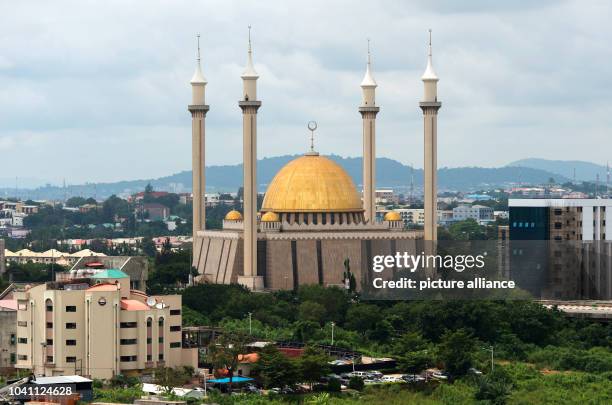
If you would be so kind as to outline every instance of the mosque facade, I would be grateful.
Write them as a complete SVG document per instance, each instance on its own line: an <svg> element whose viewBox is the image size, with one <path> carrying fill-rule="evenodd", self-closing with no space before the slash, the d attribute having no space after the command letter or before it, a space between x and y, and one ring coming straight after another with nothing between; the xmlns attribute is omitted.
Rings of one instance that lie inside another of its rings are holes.
<svg viewBox="0 0 612 405"><path fill-rule="evenodd" d="M421 252L424 239L435 240L435 175L436 119L440 104L437 100L437 77L433 72L430 41L427 69L422 78L425 86L424 97L420 104L424 115L426 193L434 203L426 205L425 209L433 212L426 216L425 231L406 230L399 214L389 211L382 221L376 221L375 194L375 170L376 118L379 110L375 98L376 82L373 77L369 48L365 75L361 83L362 100L358 110L362 117L363 159L363 199L349 175L340 165L316 152L312 143L309 151L285 165L275 176L266 191L261 209L257 210L257 176L256 169L257 113L262 103L257 98L257 73L254 68L250 34L247 62L243 76L243 94L238 104L243 113L243 150L244 184L243 211L230 211L224 219L222 229L205 229L204 183L205 119L208 107L205 103L206 80L202 73L198 46L197 69L192 79L192 102L188 109L192 113L193 203L194 216L193 235L193 265L198 271L197 282L230 284L239 283L253 290L293 289L305 284L345 285L347 264L358 288L371 267L372 257L378 255L393 255L397 252Z"/></svg>

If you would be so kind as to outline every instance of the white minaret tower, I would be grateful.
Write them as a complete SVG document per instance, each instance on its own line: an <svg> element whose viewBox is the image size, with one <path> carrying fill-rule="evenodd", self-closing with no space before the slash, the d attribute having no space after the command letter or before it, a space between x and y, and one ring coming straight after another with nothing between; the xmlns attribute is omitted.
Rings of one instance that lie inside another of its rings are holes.
<svg viewBox="0 0 612 405"><path fill-rule="evenodd" d="M243 276L239 277L238 282L253 290L263 290L263 277L257 275L257 184L256 175L257 153L257 112L262 102L257 100L257 82L258 76L253 64L251 38L250 33L251 27L249 26L248 54L246 67L241 77L243 81L243 95L239 105L243 113L243 167L244 173L243 196L243 236L244 240L243 259Z"/></svg>
<svg viewBox="0 0 612 405"><path fill-rule="evenodd" d="M200 36L198 33L197 38L197 64L194 75L191 80L192 92L192 101L188 108L192 116L192 175L193 207L193 230L194 243L198 231L205 229L205 121L205 117L210 107L205 104L205 89L207 82L202 72L201 67L200 49L199 40Z"/></svg>
<svg viewBox="0 0 612 405"><path fill-rule="evenodd" d="M424 239L427 241L437 241L437 115L441 105L437 98L437 83L439 79L434 70L432 62L431 31L429 29L429 35L428 58L426 70L421 78L424 84L424 95L420 105L423 112L424 122L424 212L425 216L424 233Z"/></svg>
<svg viewBox="0 0 612 405"><path fill-rule="evenodd" d="M366 71L363 79L361 83L362 93L362 102L359 111L362 115L363 139L363 203L365 220L369 223L374 223L376 219L375 172L376 157L375 150L375 128L376 116L379 110L375 102L375 91L377 84L372 74L371 68L370 42L368 38L368 49Z"/></svg>

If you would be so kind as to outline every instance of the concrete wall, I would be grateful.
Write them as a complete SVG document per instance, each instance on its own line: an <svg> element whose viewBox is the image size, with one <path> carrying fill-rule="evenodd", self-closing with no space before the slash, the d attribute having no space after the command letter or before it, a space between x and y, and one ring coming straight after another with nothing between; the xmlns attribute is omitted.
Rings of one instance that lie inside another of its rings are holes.
<svg viewBox="0 0 612 405"><path fill-rule="evenodd" d="M17 346L16 333L17 311L0 311L0 369L2 373L9 373L13 368L14 362L16 359Z"/></svg>

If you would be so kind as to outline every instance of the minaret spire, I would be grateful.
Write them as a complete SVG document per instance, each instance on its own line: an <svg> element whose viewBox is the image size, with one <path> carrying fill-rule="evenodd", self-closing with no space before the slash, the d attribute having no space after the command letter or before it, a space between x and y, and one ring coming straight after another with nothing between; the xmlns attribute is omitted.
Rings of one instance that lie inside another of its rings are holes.
<svg viewBox="0 0 612 405"><path fill-rule="evenodd" d="M437 98L437 87L438 77L433 69L432 57L431 34L431 28L429 34L427 66L422 78L424 86L424 95L419 107L423 110L424 128L424 211L425 216L424 233L424 239L427 241L437 241L437 117L441 104Z"/></svg>
<svg viewBox="0 0 612 405"><path fill-rule="evenodd" d="M238 282L252 290L262 290L264 286L263 277L257 272L257 234L258 230L257 209L257 177L256 173L257 153L257 113L261 103L257 98L257 83L258 75L254 68L252 58L251 26L249 26L249 33L247 65L241 77L243 82L243 97L238 103L243 115L243 234L243 274L238 277Z"/></svg>
<svg viewBox="0 0 612 405"><path fill-rule="evenodd" d="M193 258L198 258L200 250L202 246L202 239L198 237L198 232L205 230L205 121L206 114L209 110L209 106L205 102L205 90L207 82L202 73L201 66L200 41L200 34L197 34L197 48L196 69L190 83L192 88L192 100L188 108L192 117L192 174L193 218ZM194 261L193 266L197 268L200 273L204 273L199 267L199 263Z"/></svg>
<svg viewBox="0 0 612 405"><path fill-rule="evenodd" d="M362 116L363 158L363 203L365 222L374 223L376 219L375 177L376 179L375 129L376 117L379 109L375 101L375 91L377 84L372 74L371 63L370 39L367 39L367 58L366 71L363 79L361 83L362 93L362 102L358 110Z"/></svg>
<svg viewBox="0 0 612 405"><path fill-rule="evenodd" d="M200 43L200 34L196 34L197 40L197 57L196 59L197 63L195 71L193 76L191 80L191 85L197 84L201 84L205 85L207 83L205 78L202 72L201 66Z"/></svg>

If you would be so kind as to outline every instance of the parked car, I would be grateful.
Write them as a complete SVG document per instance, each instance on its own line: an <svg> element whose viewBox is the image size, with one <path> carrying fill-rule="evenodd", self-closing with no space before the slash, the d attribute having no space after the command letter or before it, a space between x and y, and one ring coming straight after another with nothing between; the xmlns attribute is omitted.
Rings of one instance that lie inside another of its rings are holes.
<svg viewBox="0 0 612 405"><path fill-rule="evenodd" d="M416 382L425 381L425 379L424 377L420 375L415 375L410 374L402 376L402 379L407 382Z"/></svg>
<svg viewBox="0 0 612 405"><path fill-rule="evenodd" d="M367 371L366 373L369 378L379 379L383 377L383 373L379 372L381 371L374 370L372 371Z"/></svg>
<svg viewBox="0 0 612 405"><path fill-rule="evenodd" d="M479 370L473 367L469 369L468 372L469 373L476 375L482 375L483 373Z"/></svg>
<svg viewBox="0 0 612 405"><path fill-rule="evenodd" d="M448 379L448 374L442 371L435 371L431 374L433 379L446 380Z"/></svg>
<svg viewBox="0 0 612 405"><path fill-rule="evenodd" d="M391 383L404 382L404 380L402 378L394 376L383 376L380 380L381 382L386 383Z"/></svg>
<svg viewBox="0 0 612 405"><path fill-rule="evenodd" d="M367 378L371 378L368 372L360 371L354 371L348 374L349 377L358 377L366 379Z"/></svg>

